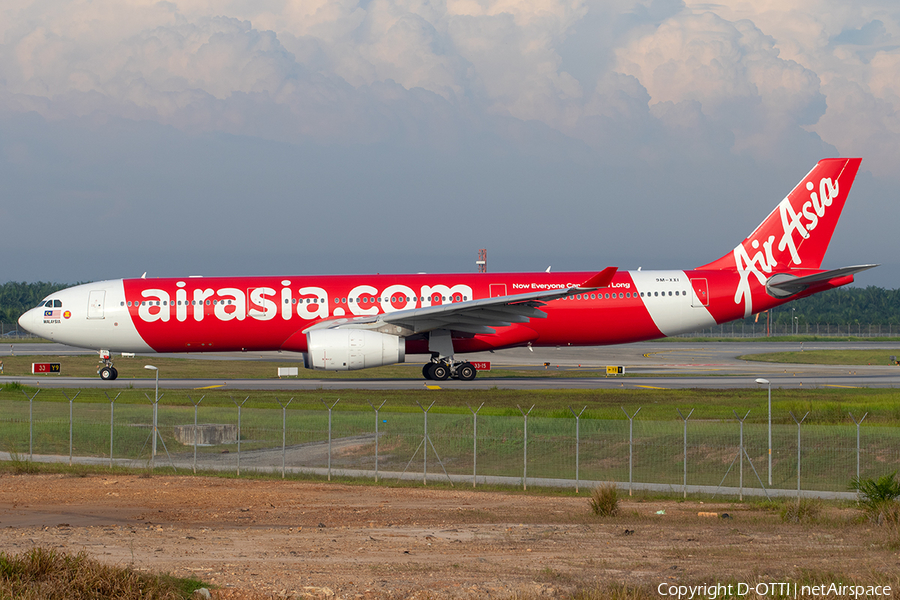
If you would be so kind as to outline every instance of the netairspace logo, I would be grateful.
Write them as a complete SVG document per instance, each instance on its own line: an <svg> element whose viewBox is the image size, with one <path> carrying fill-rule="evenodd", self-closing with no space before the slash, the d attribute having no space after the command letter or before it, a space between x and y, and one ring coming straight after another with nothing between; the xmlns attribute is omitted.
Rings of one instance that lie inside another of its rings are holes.
<svg viewBox="0 0 900 600"><path fill-rule="evenodd" d="M661 596L685 600L700 599L715 600L723 598L742 598L752 594L756 597L791 598L818 596L836 598L874 598L893 595L891 586L878 586L846 585L839 583L812 585L801 585L795 582L766 582L751 584L742 582L728 584L676 585L661 583L657 588L657 593Z"/></svg>

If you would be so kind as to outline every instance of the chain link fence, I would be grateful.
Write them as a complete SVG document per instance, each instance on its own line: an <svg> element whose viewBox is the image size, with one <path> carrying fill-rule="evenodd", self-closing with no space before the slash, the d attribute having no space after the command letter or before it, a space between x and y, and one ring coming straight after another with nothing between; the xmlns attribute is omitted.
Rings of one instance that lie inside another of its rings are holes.
<svg viewBox="0 0 900 600"><path fill-rule="evenodd" d="M470 408L466 413L437 412L433 406L399 408L374 404L370 410L342 410L338 401L315 408L293 406L290 398L256 403L250 395L232 398L230 403L168 390L155 410L151 395L142 404L107 396L108 402L81 401L62 392L42 391L32 396L10 392L0 395L0 457L17 460L85 462L141 468L173 469L178 472L214 471L298 473L366 478L443 481L472 486L487 484L559 486L579 489L612 480L624 489L767 496L800 494L808 496L848 497L852 477L872 478L900 470L900 428L869 425L861 418L848 416L846 425L803 423L775 424L772 428L772 472L768 468L768 429L765 423L740 423L738 415L719 420L691 420L688 410L670 420L642 419L639 409L618 419L588 419L575 409L558 416L536 416L523 407L517 414L489 415Z"/></svg>
<svg viewBox="0 0 900 600"><path fill-rule="evenodd" d="M674 338L704 338L708 337L725 338L752 338L806 336L845 338L849 337L860 338L878 338L900 336L900 325L891 323L875 323L871 324L856 322L811 322L796 320L793 325L789 322L780 322L767 325L763 317L759 322L734 321L698 331L672 336Z"/></svg>

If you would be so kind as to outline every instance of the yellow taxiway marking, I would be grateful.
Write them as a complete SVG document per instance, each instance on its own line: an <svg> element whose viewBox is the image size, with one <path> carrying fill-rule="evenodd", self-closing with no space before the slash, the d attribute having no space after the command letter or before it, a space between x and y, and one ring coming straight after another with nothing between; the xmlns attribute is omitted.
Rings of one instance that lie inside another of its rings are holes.
<svg viewBox="0 0 900 600"><path fill-rule="evenodd" d="M425 384L425 387L430 390L439 390L442 388L439 386L435 385L431 385Z"/></svg>
<svg viewBox="0 0 900 600"><path fill-rule="evenodd" d="M823 387L847 388L850 389L856 389L860 386L837 385L835 384L826 384Z"/></svg>
<svg viewBox="0 0 900 600"><path fill-rule="evenodd" d="M225 383L220 385L214 385L202 387L194 388L192 388L196 390L213 389L218 388L225 387Z"/></svg>
<svg viewBox="0 0 900 600"><path fill-rule="evenodd" d="M635 387L641 388L652 389L659 389L657 390L669 389L667 388L654 386L644 385L636 385Z"/></svg>

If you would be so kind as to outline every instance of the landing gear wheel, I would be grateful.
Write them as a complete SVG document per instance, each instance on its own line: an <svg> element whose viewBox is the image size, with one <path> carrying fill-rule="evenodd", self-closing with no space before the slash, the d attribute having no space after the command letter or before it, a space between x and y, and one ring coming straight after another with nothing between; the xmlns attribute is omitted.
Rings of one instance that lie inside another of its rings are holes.
<svg viewBox="0 0 900 600"><path fill-rule="evenodd" d="M99 374L101 379L106 381L115 379L114 369L110 367L104 367L100 369Z"/></svg>
<svg viewBox="0 0 900 600"><path fill-rule="evenodd" d="M118 376L118 372L116 368L115 367L111 367L112 375L111 380L116 380Z"/></svg>
<svg viewBox="0 0 900 600"><path fill-rule="evenodd" d="M456 377L461 380L466 381L470 381L476 378L477 371L471 363L465 362L457 366L456 373Z"/></svg>
<svg viewBox="0 0 900 600"><path fill-rule="evenodd" d="M428 380L434 379L433 378L431 370L435 363L426 363L422 369L422 374L425 379Z"/></svg>
<svg viewBox="0 0 900 600"><path fill-rule="evenodd" d="M450 376L450 368L446 365L442 363L433 363L431 371L432 379L441 381L442 380L447 380Z"/></svg>

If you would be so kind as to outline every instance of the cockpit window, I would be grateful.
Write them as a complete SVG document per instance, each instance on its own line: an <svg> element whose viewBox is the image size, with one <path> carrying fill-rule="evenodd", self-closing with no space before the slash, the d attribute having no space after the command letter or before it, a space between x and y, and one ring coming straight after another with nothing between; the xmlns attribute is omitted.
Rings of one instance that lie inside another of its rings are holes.
<svg viewBox="0 0 900 600"><path fill-rule="evenodd" d="M54 308L58 308L62 307L62 302L59 300L54 300L53 302L53 306Z"/></svg>

